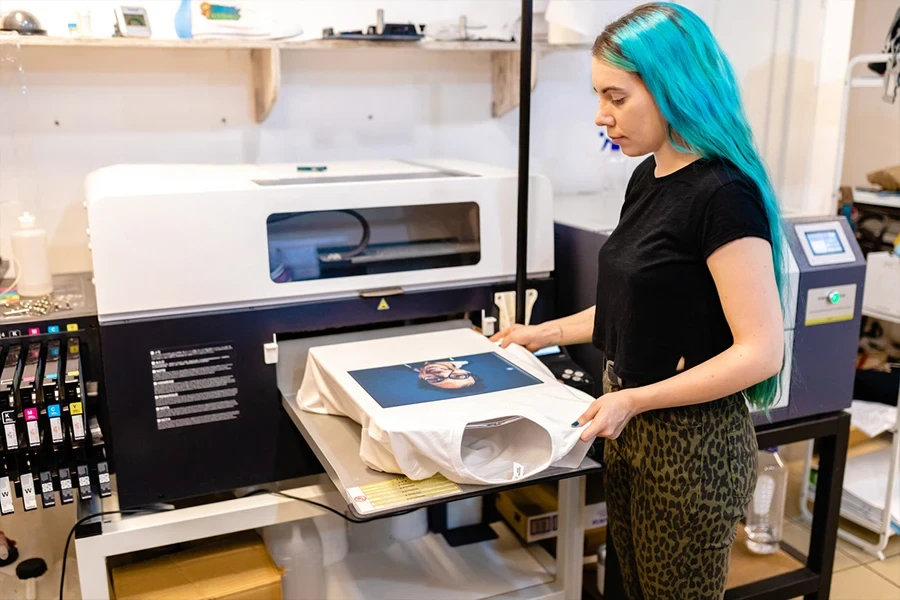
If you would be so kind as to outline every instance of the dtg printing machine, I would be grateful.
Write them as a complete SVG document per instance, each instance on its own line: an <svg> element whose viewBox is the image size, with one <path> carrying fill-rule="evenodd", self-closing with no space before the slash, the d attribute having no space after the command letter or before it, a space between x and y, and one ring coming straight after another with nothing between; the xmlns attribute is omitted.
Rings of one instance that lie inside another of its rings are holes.
<svg viewBox="0 0 900 600"><path fill-rule="evenodd" d="M328 572L329 597L394 597L400 588L414 597L474 598L512 594L519 598L575 598L581 595L585 477L603 469L590 454L578 469L551 469L513 486L436 486L366 469L359 457L360 427L348 419L304 413L289 402L300 385L308 349L315 345L461 327L480 327L486 335L512 320L516 256L517 171L454 160L342 162L310 166L117 165L96 171L86 179L86 201L103 374L103 405L115 493L102 508L132 509L160 503L178 508L168 513L109 518L91 534L75 537L84 597L108 598L105 559L118 553L322 515L318 509L263 490L290 490L295 497L328 497L328 504L360 521L428 508L430 534L405 554L351 556ZM536 483L559 481L557 559L527 551L510 534L487 534L476 544L453 532L488 528L487 506L463 517L453 507L470 506L485 494ZM534 174L529 181L527 307L532 323L555 316L553 211L550 181ZM560 348L543 358L554 373L581 372ZM437 553L431 566L407 563L423 553ZM583 374L569 384L590 390L591 378ZM373 500L374 490L391 488L390 500Z"/></svg>
<svg viewBox="0 0 900 600"><path fill-rule="evenodd" d="M93 279L80 281L83 301L71 315L71 327L19 324L23 339L0 338L3 349L31 340L61 347L67 366L83 360L70 387L63 386L64 446L31 461L50 499L63 484L54 459L78 469L79 513L142 509L151 513L111 515L75 534L83 598L109 598L107 559L126 553L235 532L299 522L326 514L296 498L324 503L355 520L356 540L369 536L361 527L428 511L428 535L355 554L322 569L329 598L424 597L433 598L581 598L586 477L603 471L599 455L591 452L578 469L552 469L509 486L474 486L420 482L366 468L359 457L360 427L348 419L301 412L289 401L299 389L309 348L318 345L461 327L478 327L486 334L512 322L516 271L517 171L454 160L339 162L317 165L118 165L93 172L86 181L89 247L92 253ZM843 409L850 404L865 263L851 231L843 219L792 220L789 224L791 299L785 325L790 359L780 400L768 418L781 421ZM615 223L591 224L592 206L555 205L549 180L534 174L529 179L526 316L536 323L583 309L595 302L597 252ZM547 481L558 484L555 558L542 548L524 547L509 530L492 522L486 494ZM541 358L566 383L592 393L602 362L590 347L555 348ZM74 407L87 413L85 443L70 444Z"/></svg>
<svg viewBox="0 0 900 600"><path fill-rule="evenodd" d="M785 304L784 328L787 359L783 370L777 399L768 415L751 408L756 425L795 419L842 410L850 406L856 365L866 262L847 220L842 217L786 218L788 292ZM568 197L557 202L555 217L555 256L557 264L567 268L555 270L558 314L568 314L582 310L594 304L597 293L602 293L604 283L597 281L597 254L616 226L620 205L603 198ZM575 346L568 349L573 359L587 366L601 364L599 352L591 346ZM751 287L746 293L755 293Z"/></svg>

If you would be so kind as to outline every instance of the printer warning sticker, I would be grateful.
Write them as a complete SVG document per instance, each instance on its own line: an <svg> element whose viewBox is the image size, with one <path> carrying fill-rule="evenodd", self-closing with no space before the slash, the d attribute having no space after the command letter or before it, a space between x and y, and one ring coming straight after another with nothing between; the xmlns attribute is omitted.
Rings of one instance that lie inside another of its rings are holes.
<svg viewBox="0 0 900 600"><path fill-rule="evenodd" d="M233 345L227 341L219 344L151 350L149 360L153 384L157 426L158 430L174 429L236 419L240 416L238 401L238 387L235 375L235 354Z"/></svg>

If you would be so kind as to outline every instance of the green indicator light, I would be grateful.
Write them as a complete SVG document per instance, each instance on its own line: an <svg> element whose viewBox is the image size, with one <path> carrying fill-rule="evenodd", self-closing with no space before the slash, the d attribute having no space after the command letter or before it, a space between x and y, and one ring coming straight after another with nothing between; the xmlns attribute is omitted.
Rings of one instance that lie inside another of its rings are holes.
<svg viewBox="0 0 900 600"><path fill-rule="evenodd" d="M836 304L840 301L840 296L839 292L835 291L833 291L828 296L829 303Z"/></svg>

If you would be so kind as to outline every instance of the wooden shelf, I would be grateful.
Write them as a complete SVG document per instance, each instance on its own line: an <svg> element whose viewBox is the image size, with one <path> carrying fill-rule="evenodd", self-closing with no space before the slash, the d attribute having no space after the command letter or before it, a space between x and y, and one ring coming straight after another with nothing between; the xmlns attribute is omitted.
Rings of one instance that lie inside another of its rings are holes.
<svg viewBox="0 0 900 600"><path fill-rule="evenodd" d="M278 98L281 82L280 51L354 50L365 49L454 52L487 52L491 54L492 101L491 112L494 119L513 111L519 105L519 44L515 42L475 41L421 41L415 42L335 40L195 39L77 38L42 36L21 36L14 34L0 34L0 47L6 46L63 48L132 49L177 49L246 50L250 52L254 105L255 122L263 122L271 112ZM537 81L537 59L540 53L571 50L586 51L590 45L552 45L537 42L533 47L531 90L535 88Z"/></svg>
<svg viewBox="0 0 900 600"><path fill-rule="evenodd" d="M425 41L413 42L338 40L315 39L307 40L229 39L178 39L104 38L77 38L42 36L25 36L0 34L0 45L10 45L56 47L131 48L190 49L266 49L321 50L371 48L394 49L402 48L414 50L441 51L518 51L519 43L511 42L449 41Z"/></svg>

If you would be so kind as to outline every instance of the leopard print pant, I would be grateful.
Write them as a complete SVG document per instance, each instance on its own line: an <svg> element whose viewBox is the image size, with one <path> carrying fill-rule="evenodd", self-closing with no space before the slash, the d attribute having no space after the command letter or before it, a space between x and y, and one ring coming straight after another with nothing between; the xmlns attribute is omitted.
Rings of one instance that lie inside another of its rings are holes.
<svg viewBox="0 0 900 600"><path fill-rule="evenodd" d="M757 445L753 424L742 397L735 395L705 404L642 413L629 422L617 440L606 440L604 454L607 468L606 483L609 530L620 565L623 585L630 600L662 600L666 599L717 600L724 596L731 547L736 537L738 522L742 518L756 485ZM621 389L613 374L603 376L604 394Z"/></svg>

